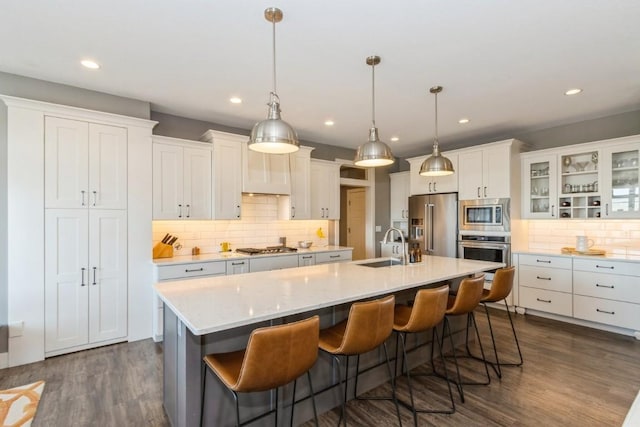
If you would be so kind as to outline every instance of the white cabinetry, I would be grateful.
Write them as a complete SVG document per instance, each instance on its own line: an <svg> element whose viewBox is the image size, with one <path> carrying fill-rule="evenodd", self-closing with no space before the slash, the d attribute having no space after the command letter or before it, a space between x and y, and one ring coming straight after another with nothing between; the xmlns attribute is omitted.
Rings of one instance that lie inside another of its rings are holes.
<svg viewBox="0 0 640 427"><path fill-rule="evenodd" d="M45 208L78 208L90 206L107 209L127 209L127 136L125 128L47 116L45 120Z"/></svg>
<svg viewBox="0 0 640 427"><path fill-rule="evenodd" d="M229 220L240 219L241 215L242 187L242 144L247 137L218 131L209 130L199 139L211 143L213 151L213 169L212 198L213 208L212 219L220 220L224 219Z"/></svg>
<svg viewBox="0 0 640 427"><path fill-rule="evenodd" d="M433 177L426 177L419 174L422 164L429 156L424 156L407 159L410 164L410 176L409 195L416 195L455 192L458 192L458 177L459 173L458 164L458 154L454 152L443 153L452 163L455 171L452 175Z"/></svg>
<svg viewBox="0 0 640 427"><path fill-rule="evenodd" d="M548 155L530 156L522 156L522 169L523 173L522 184L523 203L522 210L524 218L534 219L547 218L559 218L558 193L557 155Z"/></svg>
<svg viewBox="0 0 640 427"><path fill-rule="evenodd" d="M460 150L458 157L458 170L459 200L465 200L491 198L508 198L512 197L510 185L512 178L511 170L513 166L511 161L513 140L503 142L488 144L480 149Z"/></svg>
<svg viewBox="0 0 640 427"><path fill-rule="evenodd" d="M165 137L153 136L153 219L211 219L211 148L202 143Z"/></svg>
<svg viewBox="0 0 640 427"><path fill-rule="evenodd" d="M298 254L293 255L280 255L272 257L257 257L249 260L249 271L251 272L266 271L298 267Z"/></svg>
<svg viewBox="0 0 640 427"><path fill-rule="evenodd" d="M518 278L519 286L519 303L521 307L567 316L572 316L572 258L521 254L519 258Z"/></svg>
<svg viewBox="0 0 640 427"><path fill-rule="evenodd" d="M244 274L249 272L249 259L242 259L240 260L232 260L226 261L226 275Z"/></svg>
<svg viewBox="0 0 640 427"><path fill-rule="evenodd" d="M403 230L407 235L408 231L408 205L410 178L410 172L401 172L389 174L390 180L390 226Z"/></svg>
<svg viewBox="0 0 640 427"><path fill-rule="evenodd" d="M602 166L602 177L603 185L601 193L602 197L602 216L606 218L640 218L640 137L636 141L614 146L606 145L602 152L599 162Z"/></svg>
<svg viewBox="0 0 640 427"><path fill-rule="evenodd" d="M289 198L283 197L279 197L279 218L284 220L288 219L303 220L311 219L311 197L310 192L311 186L310 182L311 176L311 161L310 156L313 149L312 147L301 146L299 150L289 155L291 171L291 194Z"/></svg>
<svg viewBox="0 0 640 427"><path fill-rule="evenodd" d="M322 264L339 262L352 261L352 250L337 250L339 251L321 252L316 253L316 264Z"/></svg>
<svg viewBox="0 0 640 427"><path fill-rule="evenodd" d="M315 255L316 254L299 254L298 257L298 267L314 265L316 264Z"/></svg>
<svg viewBox="0 0 640 427"><path fill-rule="evenodd" d="M289 158L289 154L270 154L258 152L249 149L247 142L242 142L242 191L246 193L275 194L291 194L291 182Z"/></svg>
<svg viewBox="0 0 640 427"><path fill-rule="evenodd" d="M311 187L311 219L340 219L340 166L335 162L311 159L311 175L310 179Z"/></svg>

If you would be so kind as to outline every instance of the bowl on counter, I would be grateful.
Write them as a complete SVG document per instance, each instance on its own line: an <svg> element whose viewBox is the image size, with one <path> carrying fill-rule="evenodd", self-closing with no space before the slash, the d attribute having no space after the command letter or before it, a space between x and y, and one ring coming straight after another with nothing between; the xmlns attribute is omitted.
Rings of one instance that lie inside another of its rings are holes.
<svg viewBox="0 0 640 427"><path fill-rule="evenodd" d="M298 246L301 248L306 249L310 248L313 242L311 241L298 241Z"/></svg>

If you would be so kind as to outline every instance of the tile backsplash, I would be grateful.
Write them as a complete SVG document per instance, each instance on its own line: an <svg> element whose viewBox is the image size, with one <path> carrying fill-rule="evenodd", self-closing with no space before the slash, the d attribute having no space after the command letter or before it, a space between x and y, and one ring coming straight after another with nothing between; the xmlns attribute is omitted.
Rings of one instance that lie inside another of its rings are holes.
<svg viewBox="0 0 640 427"><path fill-rule="evenodd" d="M618 255L640 260L640 220L528 220L528 251L559 252L562 247L575 247L575 237L579 235L585 235L594 241L594 248L606 250L607 254Z"/></svg>
<svg viewBox="0 0 640 427"><path fill-rule="evenodd" d="M288 246L297 246L298 240L312 240L314 246L323 246L328 244L328 238L318 238L315 231L321 227L326 237L329 235L329 220L278 220L278 196L272 195L243 195L242 204L242 215L240 220L191 220L169 221L153 221L153 244L158 243L167 232L179 238L177 242L182 245L181 249L174 251L174 255L190 255L193 247L198 246L202 254L220 252L220 242L230 242L232 250L243 247L255 247L259 248L279 245L279 237L286 237Z"/></svg>

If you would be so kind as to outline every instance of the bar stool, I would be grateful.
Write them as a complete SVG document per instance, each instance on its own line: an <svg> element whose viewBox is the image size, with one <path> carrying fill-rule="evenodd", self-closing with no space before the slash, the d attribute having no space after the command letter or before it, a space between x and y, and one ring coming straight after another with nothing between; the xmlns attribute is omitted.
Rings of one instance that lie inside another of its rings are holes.
<svg viewBox="0 0 640 427"><path fill-rule="evenodd" d="M275 412L275 425L278 425L278 388L294 381L293 394L291 409L291 425L293 425L293 419L295 403L295 390L298 377L306 372L309 383L316 427L318 423L314 392L309 371L317 360L319 333L319 316L314 316L307 319L282 325L254 329L251 334L246 349L233 352L207 355L203 358L204 374L201 407L200 423L202 427L203 419L207 371L212 371L232 393L235 401L237 426L245 425L271 414ZM275 389L275 408L263 414L241 423L239 410L238 393L265 391Z"/></svg>
<svg viewBox="0 0 640 427"><path fill-rule="evenodd" d="M369 352L382 345L384 349L387 367L392 387L392 398L378 398L384 400L393 400L395 405L399 422L401 426L400 412L395 393L395 383L387 351L386 340L391 334L393 326L395 296L391 295L380 299L364 302L353 303L350 308L349 314L347 319L329 328L320 331L319 348L331 356L336 362L338 369L338 377L343 388L343 397L341 417L346 427L347 423L346 407L348 384L348 366L350 356L357 356L357 361L354 394L354 398L357 398L357 385L360 355ZM346 360L344 382L342 380L340 356L344 356ZM374 398L364 400L379 400Z"/></svg>
<svg viewBox="0 0 640 427"><path fill-rule="evenodd" d="M452 391L436 326L444 319L448 301L449 285L433 289L420 289L416 294L413 306L399 305L395 307L393 328L396 333L396 355L398 348L398 337L400 340L403 356L402 372L406 374L411 404L409 405L399 400L399 402L411 409L414 417L414 426L418 426L417 413L440 413L451 414L455 412L455 405ZM438 344L441 358L445 364L444 369L452 408L445 410L423 409L416 409L411 381L411 376L407 361L406 334L414 334L428 331L432 329L431 350L431 357L432 373L419 375L434 375L435 371L433 360L433 348Z"/></svg>
<svg viewBox="0 0 640 427"><path fill-rule="evenodd" d="M506 299L512 290L515 273L515 266L508 267L496 270L490 290L483 289L483 294L480 303L484 306L492 340L495 358L495 362L487 361L492 367L500 379L502 375L501 366L521 366L523 363L523 358L512 319ZM487 303L494 303L504 301L507 313L510 323L513 335L517 348L519 356L519 362L500 362L499 358ZM467 352L471 355L470 351L467 342ZM481 358L472 355L476 360Z"/></svg>
<svg viewBox="0 0 640 427"><path fill-rule="evenodd" d="M460 395L461 401L464 403L463 385L488 385L490 382L488 367L484 353L478 328L475 319L474 310L479 305L483 290L484 282L484 274L474 278L466 278L462 280L457 291L456 295L450 295L448 299L447 309L445 313L444 329L448 331L454 361L456 366L457 380L449 380L456 384ZM468 342L468 329L471 324L474 326L481 352L487 380L483 382L462 381L460 370L453 340L449 318L455 316L460 316L467 315L467 325L466 342ZM443 342L445 332L443 329L443 335L442 340Z"/></svg>

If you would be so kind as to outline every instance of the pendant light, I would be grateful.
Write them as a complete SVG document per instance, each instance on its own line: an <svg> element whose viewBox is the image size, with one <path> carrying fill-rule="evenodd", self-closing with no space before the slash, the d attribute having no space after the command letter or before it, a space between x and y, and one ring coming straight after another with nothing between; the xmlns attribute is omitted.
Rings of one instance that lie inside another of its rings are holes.
<svg viewBox="0 0 640 427"><path fill-rule="evenodd" d="M381 60L379 56L371 56L366 59L366 63L372 67L372 126L369 131L369 140L358 147L354 161L355 166L374 167L392 165L395 160L391 151L387 144L379 140L378 134L378 130L375 124L375 65L379 64Z"/></svg>
<svg viewBox="0 0 640 427"><path fill-rule="evenodd" d="M430 89L431 93L435 95L435 135L432 155L423 162L419 174L422 176L441 176L450 175L454 173L453 163L447 158L441 155L438 144L438 110L437 95L443 90L442 86L435 86Z"/></svg>
<svg viewBox="0 0 640 427"><path fill-rule="evenodd" d="M248 148L254 151L265 153L282 154L291 153L299 150L299 144L296 132L289 124L281 119L280 112L279 98L276 92L276 54L275 31L276 23L281 21L283 17L283 13L279 8L271 7L266 9L264 13L265 19L273 24L273 90L270 94L270 99L268 104L269 110L267 119L254 124L248 144Z"/></svg>

